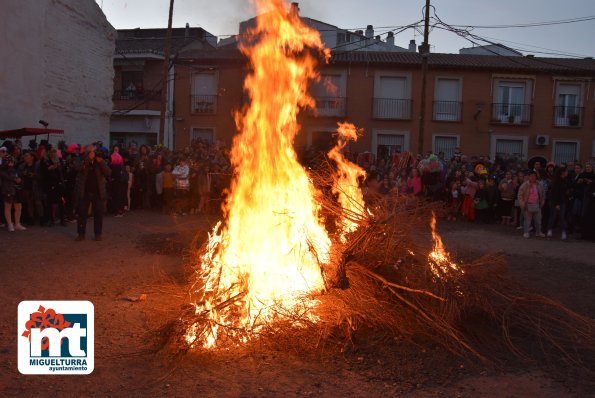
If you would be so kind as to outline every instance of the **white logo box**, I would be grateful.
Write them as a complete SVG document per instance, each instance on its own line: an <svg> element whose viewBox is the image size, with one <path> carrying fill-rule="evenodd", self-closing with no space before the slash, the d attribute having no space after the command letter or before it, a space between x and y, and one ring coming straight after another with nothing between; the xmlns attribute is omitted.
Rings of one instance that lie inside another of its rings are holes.
<svg viewBox="0 0 595 398"><path fill-rule="evenodd" d="M20 373L31 375L42 375L46 374L63 375L71 374L75 375L90 374L94 368L94 305L89 301L42 301L22 301L18 307L18 325L17 329L18 347L18 369ZM57 314L67 315L80 314L86 317L86 328L75 322L61 331L55 328L49 328L42 331L37 328L31 328L31 343L28 337L22 335L27 329L26 324L31 318L31 314L38 312L41 305L47 311L51 308ZM35 341L40 342L46 336L49 340L49 358L31 354L39 354L40 348L31 346ZM63 338L67 338L70 356L61 357L59 341ZM86 337L86 351L81 349L81 337Z"/></svg>

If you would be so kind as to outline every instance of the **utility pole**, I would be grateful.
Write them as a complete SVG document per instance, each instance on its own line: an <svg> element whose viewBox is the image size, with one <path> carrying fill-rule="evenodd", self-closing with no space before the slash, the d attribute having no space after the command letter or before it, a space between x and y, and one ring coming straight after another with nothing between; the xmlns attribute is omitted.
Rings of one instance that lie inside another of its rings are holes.
<svg viewBox="0 0 595 398"><path fill-rule="evenodd" d="M171 45L172 23L174 0L170 0L168 25L165 42L164 57L163 80L161 94L161 99L160 120L158 140L159 145L164 145L164 131L167 106L167 97L168 99L167 91L169 80L170 59Z"/></svg>
<svg viewBox="0 0 595 398"><path fill-rule="evenodd" d="M423 157L424 151L425 118L426 110L427 73L428 65L428 60L430 47L428 42L429 36L430 1L431 0L426 0L425 13L424 40L419 49L422 60L422 77L421 98L420 111L418 145L418 151Z"/></svg>

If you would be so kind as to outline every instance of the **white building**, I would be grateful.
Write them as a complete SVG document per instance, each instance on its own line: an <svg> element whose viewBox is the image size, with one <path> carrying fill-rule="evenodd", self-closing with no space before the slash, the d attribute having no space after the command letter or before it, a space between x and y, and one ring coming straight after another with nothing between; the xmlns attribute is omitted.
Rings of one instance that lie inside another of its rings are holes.
<svg viewBox="0 0 595 398"><path fill-rule="evenodd" d="M64 139L68 142L87 143L100 140L107 142L109 130L109 121L112 105L113 57L115 31L94 0L2 0L0 4L0 36L4 38L0 42L0 93L0 131L24 128L41 127L37 122L41 119L49 123L49 128L64 130L64 137L54 136L53 141Z"/></svg>
<svg viewBox="0 0 595 398"><path fill-rule="evenodd" d="M491 44L489 45L477 46L459 49L459 54L478 55L483 55L514 56L524 56L521 52L508 47L501 44Z"/></svg>
<svg viewBox="0 0 595 398"><path fill-rule="evenodd" d="M396 45L393 31L386 32L386 36L382 35L375 35L373 25L368 25L365 31L361 30L350 31L318 20L306 17L300 17L305 24L318 31L324 46L335 52L351 51L416 52L415 40L411 40L407 48L401 47ZM239 31L240 36L256 26L256 17L240 22ZM219 47L231 45L235 45L237 41L237 37L231 37L219 41ZM299 13L299 4L293 1L290 12Z"/></svg>

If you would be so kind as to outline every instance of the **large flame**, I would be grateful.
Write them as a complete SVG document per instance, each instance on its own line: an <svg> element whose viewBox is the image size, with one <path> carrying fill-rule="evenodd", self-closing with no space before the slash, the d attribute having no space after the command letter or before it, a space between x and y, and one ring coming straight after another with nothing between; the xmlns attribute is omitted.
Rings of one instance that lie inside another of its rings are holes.
<svg viewBox="0 0 595 398"><path fill-rule="evenodd" d="M209 238L206 252L202 258L200 282L204 283L204 292L196 307L196 312L210 321L204 330L192 329L187 336L189 342L199 341L205 348L214 346L222 331L244 340L246 336L243 331L256 331L263 325L279 320L303 318L317 302L310 295L325 289L320 266L329 262L330 240L318 215L318 207L314 199L315 189L304 169L298 162L292 143L300 127L296 120L300 107L312 107L315 101L307 94L308 82L319 77L315 69L319 53L328 59L329 51L325 50L318 33L302 23L296 12L288 12L283 0L256 0L258 13L257 26L251 34L252 43L240 47L250 60L252 71L245 81L245 88L250 95L250 105L235 117L239 132L235 139L230 156L236 172L225 207L226 223L217 225Z"/></svg>
<svg viewBox="0 0 595 398"><path fill-rule="evenodd" d="M361 167L349 161L343 156L342 151L350 140L357 140L358 129L352 124L348 123L339 123L337 131L338 133L338 140L336 146L329 151L328 156L336 162L337 166L337 175L333 187L333 193L338 195L338 200L343 209L343 214L340 221L341 235L341 241L345 244L345 234L356 230L359 225L359 221L364 215L365 206L362 192L359 186L359 181L360 177L365 177L366 173Z"/></svg>

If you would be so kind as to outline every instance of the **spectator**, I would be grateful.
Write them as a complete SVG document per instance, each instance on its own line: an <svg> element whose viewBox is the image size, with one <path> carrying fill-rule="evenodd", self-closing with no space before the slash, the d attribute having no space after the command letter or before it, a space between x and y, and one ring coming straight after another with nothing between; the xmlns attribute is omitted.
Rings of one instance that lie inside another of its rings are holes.
<svg viewBox="0 0 595 398"><path fill-rule="evenodd" d="M61 226L65 226L64 197L64 169L62 160L58 157L58 152L56 148L51 148L47 153L48 155L47 159L43 160L40 165L40 172L47 203L46 208L47 225L50 226L57 224L59 217Z"/></svg>
<svg viewBox="0 0 595 398"><path fill-rule="evenodd" d="M17 173L15 157L8 155L3 158L2 170L0 170L1 192L4 199L4 214L6 221L8 231L13 232L16 230L27 230L21 223L22 199L22 180ZM14 223L12 216L12 211L14 208Z"/></svg>
<svg viewBox="0 0 595 398"><path fill-rule="evenodd" d="M550 215L548 225L547 237L553 237L553 230L556 224L557 220L561 229L562 229L561 238L563 240L567 239L567 228L566 211L570 194L570 184L568 176L568 168L562 167L557 171L552 183L552 185L548 195L549 197Z"/></svg>
<svg viewBox="0 0 595 398"><path fill-rule="evenodd" d="M115 215L115 217L122 217L124 213L124 208L126 205L127 199L126 201L127 180L124 180L122 175L124 166L124 160L120 153L120 149L118 145L114 145L110 159L111 178L109 183L111 194L111 205L112 211Z"/></svg>
<svg viewBox="0 0 595 398"><path fill-rule="evenodd" d="M541 208L545 201L545 197L542 186L537 181L537 173L533 170L528 173L528 180L523 183L519 189L519 207L523 210L524 224L524 231L523 238L530 238L530 231L531 223L534 222L535 236L538 237L546 237L541 231Z"/></svg>
<svg viewBox="0 0 595 398"><path fill-rule="evenodd" d="M152 163L149 157L150 152L148 146L141 144L139 152L134 164L134 178L135 188L133 192L134 201L138 207L147 210L151 208L151 195L154 183L152 181Z"/></svg>
<svg viewBox="0 0 595 398"><path fill-rule="evenodd" d="M475 211L474 203L475 197L478 187L477 179L470 170L466 179L463 184L465 189L464 190L464 197L462 207L462 216L470 221L474 221L476 216Z"/></svg>
<svg viewBox="0 0 595 398"><path fill-rule="evenodd" d="M178 211L182 213L182 215L186 215L188 208L188 202L189 198L188 196L190 187L189 176L189 172L190 172L188 164L185 158L182 158L179 163L172 172L172 174L175 178L175 191L176 201L178 205Z"/></svg>
<svg viewBox="0 0 595 398"><path fill-rule="evenodd" d="M412 168L414 169L411 169L410 175L407 181L407 184L408 192L413 194L414 195L420 195L422 192L422 184L418 169L416 168Z"/></svg>
<svg viewBox="0 0 595 398"><path fill-rule="evenodd" d="M103 213L105 208L106 192L106 179L111 173L110 169L103 158L96 156L94 145L88 145L86 154L79 171L77 177L76 187L78 194L79 201L77 230L78 234L76 240L81 241L85 239L86 231L86 225L89 207L91 204L93 212L95 240L99 241L102 240L102 233Z"/></svg>
<svg viewBox="0 0 595 398"><path fill-rule="evenodd" d="M164 163L164 170L156 175L156 190L157 194L161 196L162 209L164 213L169 213L172 209L173 202L174 196L175 182L175 178L172 173L172 168L170 163Z"/></svg>
<svg viewBox="0 0 595 398"><path fill-rule="evenodd" d="M208 211L208 204L211 192L211 177L209 171L209 165L205 164L199 171L197 175L197 183L199 198L199 202L197 212L200 213Z"/></svg>
<svg viewBox="0 0 595 398"><path fill-rule="evenodd" d="M501 219L501 224L507 225L512 223L511 222L514 201L515 197L515 188L513 183L512 172L506 171L504 178L500 182L498 187L500 195L499 204L499 212Z"/></svg>
<svg viewBox="0 0 595 398"><path fill-rule="evenodd" d="M23 182L22 197L25 211L27 215L27 219L28 225L33 225L41 222L44 213L40 187L39 186L39 177L34 152L28 152L23 155L23 161L18 167L18 175L22 178Z"/></svg>

